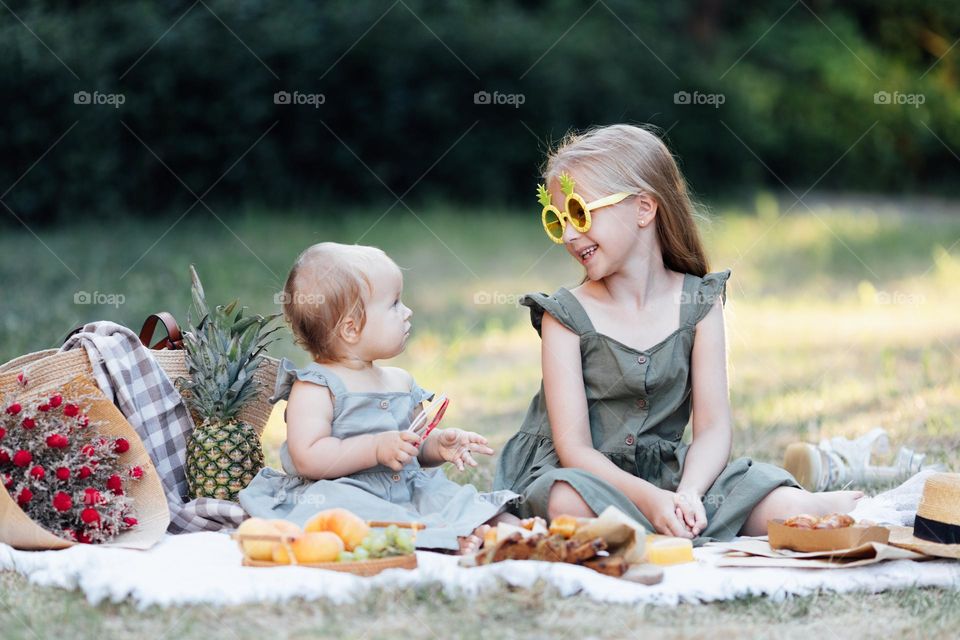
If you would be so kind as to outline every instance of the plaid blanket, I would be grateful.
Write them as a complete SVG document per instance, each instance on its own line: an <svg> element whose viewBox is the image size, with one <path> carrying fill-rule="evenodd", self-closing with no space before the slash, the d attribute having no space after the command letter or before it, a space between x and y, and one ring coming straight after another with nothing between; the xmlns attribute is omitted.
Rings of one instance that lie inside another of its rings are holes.
<svg viewBox="0 0 960 640"><path fill-rule="evenodd" d="M195 427L190 414L177 390L150 352L130 329L108 321L88 323L63 344L61 351L84 347L90 360L99 387L118 407L139 435L159 473L167 498L171 518L168 533L177 533L218 530L237 527L248 516L239 504L223 500L204 498L189 501L185 470L186 442Z"/></svg>

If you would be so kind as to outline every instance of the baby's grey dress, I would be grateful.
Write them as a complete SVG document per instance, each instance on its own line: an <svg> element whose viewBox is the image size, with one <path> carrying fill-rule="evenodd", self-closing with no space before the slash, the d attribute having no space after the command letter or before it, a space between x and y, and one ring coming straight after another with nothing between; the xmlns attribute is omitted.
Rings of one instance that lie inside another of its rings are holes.
<svg viewBox="0 0 960 640"><path fill-rule="evenodd" d="M423 469L415 457L399 472L382 465L333 480L312 480L301 477L297 472L285 441L280 453L283 472L268 467L263 469L239 495L239 503L251 516L286 519L302 526L319 511L339 507L346 508L366 520L420 522L428 526L417 534L417 548L459 549L458 537L468 535L485 522L505 510L505 503L520 496L510 490L480 493L471 485L460 485L448 479L440 468ZM389 430L404 430L409 427L415 407L434 396L414 383L409 392L349 392L340 378L327 367L314 363L298 369L289 359L281 361L272 402L287 398L295 380L300 380L328 387L334 397L332 436L341 439Z"/></svg>

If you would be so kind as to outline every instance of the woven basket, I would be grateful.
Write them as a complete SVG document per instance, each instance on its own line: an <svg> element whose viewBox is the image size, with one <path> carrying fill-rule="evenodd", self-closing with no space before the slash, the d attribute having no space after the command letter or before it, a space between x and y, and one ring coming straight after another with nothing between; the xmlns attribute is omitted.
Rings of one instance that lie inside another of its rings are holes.
<svg viewBox="0 0 960 640"><path fill-rule="evenodd" d="M30 390L40 393L59 387L64 381L81 374L92 375L92 369L85 349L78 348L63 352L54 349L30 353L10 361L0 367L0 395L16 391L20 387L15 377L22 372L28 378ZM253 427L261 435L271 414L272 406L268 401L277 376L279 360L265 356L253 377L262 388L254 399L247 404L239 414L239 419ZM150 350L151 354L170 379L174 381L179 377L188 377L185 352L181 350Z"/></svg>
<svg viewBox="0 0 960 640"><path fill-rule="evenodd" d="M129 441L130 449L119 457L123 464L140 466L145 472L140 479L129 484L129 495L133 497L138 525L102 545L140 549L149 548L162 538L170 522L167 502L160 478L142 442L133 428L108 398L101 393L89 370L89 363L83 350L77 350L81 358L57 359L48 366L35 368L26 388L22 387L16 379L21 366L12 370L5 365L0 372L0 395L15 391L19 397L35 398L57 389L66 397L94 396L94 400L81 402L84 411L97 426L97 432L109 437L123 437ZM34 522L19 506L5 488L0 487L0 541L19 549L35 550L66 548L78 543L57 536ZM87 365L87 372L76 373L84 361ZM21 357L16 362L32 362Z"/></svg>

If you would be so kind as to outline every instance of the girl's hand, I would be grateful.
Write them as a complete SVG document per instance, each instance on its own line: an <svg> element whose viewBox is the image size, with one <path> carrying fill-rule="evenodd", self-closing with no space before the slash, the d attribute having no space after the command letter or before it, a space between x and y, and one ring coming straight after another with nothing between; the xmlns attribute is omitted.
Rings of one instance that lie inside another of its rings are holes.
<svg viewBox="0 0 960 640"><path fill-rule="evenodd" d="M652 494L648 495L641 509L642 513L650 521L657 533L684 538L692 538L693 534L683 522L683 518L678 516L676 493L654 487Z"/></svg>
<svg viewBox="0 0 960 640"><path fill-rule="evenodd" d="M494 452L487 444L487 439L479 434L454 428L440 430L436 432L437 444L437 453L442 460L453 463L462 472L465 468L465 464L474 467L479 466L471 454L476 453L493 456Z"/></svg>
<svg viewBox="0 0 960 640"><path fill-rule="evenodd" d="M674 495L675 510L677 517L684 526L691 532L693 537L697 536L707 527L707 520L704 506L701 498L693 492L689 491L679 490Z"/></svg>
<svg viewBox="0 0 960 640"><path fill-rule="evenodd" d="M418 455L418 450L415 445L419 442L419 436L411 432L405 431L386 431L375 435L375 445L377 462L390 468L395 471L399 471L412 459Z"/></svg>

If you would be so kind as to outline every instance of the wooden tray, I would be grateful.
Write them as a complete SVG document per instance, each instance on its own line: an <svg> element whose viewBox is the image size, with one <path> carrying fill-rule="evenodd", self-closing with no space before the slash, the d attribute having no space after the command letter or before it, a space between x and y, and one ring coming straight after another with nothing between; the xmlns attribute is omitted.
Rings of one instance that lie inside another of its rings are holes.
<svg viewBox="0 0 960 640"><path fill-rule="evenodd" d="M417 558L415 554L398 556L354 562L307 563L297 564L280 564L269 561L262 561L250 560L244 557L242 566L259 567L287 567L296 566L323 569L341 572L346 572L362 576L373 576L385 570L395 568L411 570L417 568Z"/></svg>
<svg viewBox="0 0 960 640"><path fill-rule="evenodd" d="M252 535L232 533L231 538L237 542L243 554L242 565L252 567L282 567L297 566L323 569L342 572L347 572L362 576L370 576L375 575L387 569L398 568L411 570L417 568L417 557L415 553L406 555L351 562L297 563L292 550L287 549L292 562L286 564L262 560L253 560L247 557L243 550L242 542L246 540L267 541L285 544L292 542L295 536L287 535Z"/></svg>

